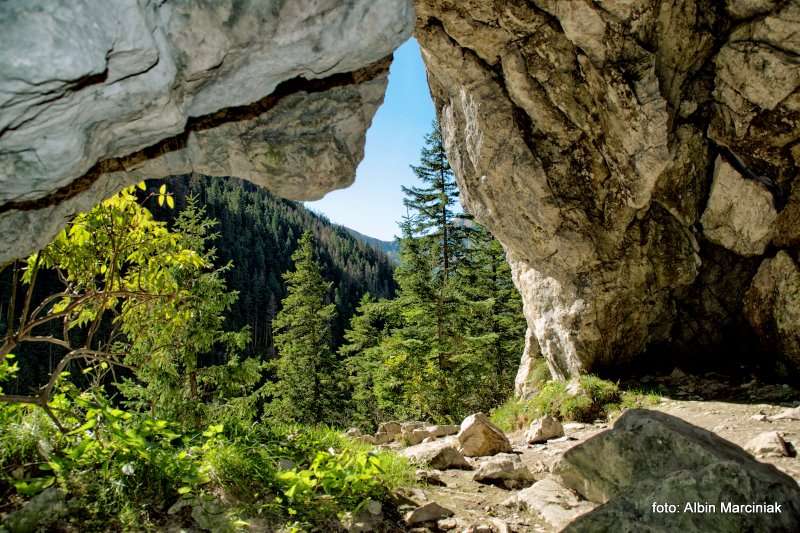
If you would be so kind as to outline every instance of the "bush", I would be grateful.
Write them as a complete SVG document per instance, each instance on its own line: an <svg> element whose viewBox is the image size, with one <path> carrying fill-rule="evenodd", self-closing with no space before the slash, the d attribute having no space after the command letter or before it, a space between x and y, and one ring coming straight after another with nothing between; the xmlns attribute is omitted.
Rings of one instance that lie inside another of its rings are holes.
<svg viewBox="0 0 800 533"><path fill-rule="evenodd" d="M511 399L491 412L491 419L496 425L507 432L525 428L533 420L546 414L559 419L583 422L591 422L599 418L605 418L609 413L622 409L652 406L658 404L660 398L657 393L634 390L622 392L616 384L593 375L584 375L579 378L579 393L574 395L567 392L567 382L553 381L545 383L530 401Z"/></svg>
<svg viewBox="0 0 800 533"><path fill-rule="evenodd" d="M59 434L51 421L37 408L0 404L0 468L4 501L14 499L15 506L49 486L57 485L67 493L69 514L63 523L78 525L82 531L116 530L161 530L171 508L180 511L172 518L191 526L192 508L212 509L206 514L214 517L213 530L241 529L249 518L259 516L277 524L293 520L303 528L321 527L325 529L344 512L353 511L370 499L387 501L395 488L413 483L413 470L403 458L389 453L376 453L367 445L349 439L329 428L292 425L233 426L229 432L221 425L211 425L201 433L181 435L174 425L143 415L126 412L108 405L85 408L81 425L66 435ZM78 425L75 419L69 420L72 427Z"/></svg>

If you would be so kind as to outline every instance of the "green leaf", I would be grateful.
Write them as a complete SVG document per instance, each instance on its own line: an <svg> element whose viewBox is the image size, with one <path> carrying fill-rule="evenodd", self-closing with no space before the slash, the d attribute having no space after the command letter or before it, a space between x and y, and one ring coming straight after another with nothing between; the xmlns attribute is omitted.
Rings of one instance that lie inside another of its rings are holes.
<svg viewBox="0 0 800 533"><path fill-rule="evenodd" d="M174 199L172 195L168 195L167 197L166 195L166 202L169 208L174 209L175 203L174 204Z"/></svg>
<svg viewBox="0 0 800 533"><path fill-rule="evenodd" d="M164 184L162 184L159 189L159 194L163 196L164 195L166 194L166 185Z"/></svg>
<svg viewBox="0 0 800 533"><path fill-rule="evenodd" d="M164 202L164 195L161 195L161 193L158 197L158 204L159 206L163 206Z"/></svg>
<svg viewBox="0 0 800 533"><path fill-rule="evenodd" d="M189 486L183 486L178 489L178 494L183 495L190 493L192 490L193 489Z"/></svg>

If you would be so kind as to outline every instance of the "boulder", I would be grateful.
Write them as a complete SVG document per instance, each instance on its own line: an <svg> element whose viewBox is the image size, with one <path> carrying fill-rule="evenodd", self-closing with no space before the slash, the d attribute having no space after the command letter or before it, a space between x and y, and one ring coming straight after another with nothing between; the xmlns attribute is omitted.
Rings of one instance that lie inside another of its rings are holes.
<svg viewBox="0 0 800 533"><path fill-rule="evenodd" d="M565 531L643 530L700 532L705 531L792 531L800 529L800 488L794 480L774 467L756 460L744 450L712 433L672 416L653 411L634 409L625 412L615 423L613 429L599 434L565 452L553 471L566 486L588 500L605 505L571 523ZM763 514L768 512L733 513L721 511L721 504L776 503L781 505L781 513ZM675 505L682 512L668 513L654 511L654 503ZM717 512L701 512L696 506L700 501L717 505Z"/></svg>
<svg viewBox="0 0 800 533"><path fill-rule="evenodd" d="M18 510L11 513L4 518L2 525L8 527L12 533L31 533L38 531L48 530L48 526L55 525L68 513L68 509L64 491L51 486L29 500Z"/></svg>
<svg viewBox="0 0 800 533"><path fill-rule="evenodd" d="M453 516L454 512L432 501L416 508L405 515L404 519L405 523L409 526L422 523L434 521Z"/></svg>
<svg viewBox="0 0 800 533"><path fill-rule="evenodd" d="M389 433L379 432L374 435L374 441L376 445L383 445L391 443L395 440L395 436Z"/></svg>
<svg viewBox="0 0 800 533"><path fill-rule="evenodd" d="M482 483L488 483L500 485L510 489L528 485L536 479L528 468L522 462L518 455L503 453L498 454L480 462L480 465L473 475L473 480Z"/></svg>
<svg viewBox="0 0 800 533"><path fill-rule="evenodd" d="M555 529L560 530L577 517L590 511L598 505L582 499L565 487L553 476L548 476L529 487L517 492L502 503L507 506L513 506L534 511Z"/></svg>
<svg viewBox="0 0 800 533"><path fill-rule="evenodd" d="M394 437L402 432L402 426L397 422L385 422L380 424L378 428L377 433L382 433Z"/></svg>
<svg viewBox="0 0 800 533"><path fill-rule="evenodd" d="M489 456L499 453L512 453L512 447L505 433L492 423L484 413L476 413L468 417L462 422L459 432L456 437L459 443L461 453L467 457Z"/></svg>
<svg viewBox="0 0 800 533"><path fill-rule="evenodd" d="M362 435L362 434L361 430L355 427L351 427L353 428L350 428L345 431L345 435L349 437L357 437Z"/></svg>
<svg viewBox="0 0 800 533"><path fill-rule="evenodd" d="M422 442L430 436L427 430L420 428L418 429L403 430L400 435L400 439L407 445L416 445Z"/></svg>
<svg viewBox="0 0 800 533"><path fill-rule="evenodd" d="M438 438L457 434L460 429L460 425L435 425L425 427L425 429L431 437Z"/></svg>
<svg viewBox="0 0 800 533"><path fill-rule="evenodd" d="M786 443L778 431L770 431L761 433L750 440L745 444L744 449L756 456L762 458L773 458L786 457L790 456L789 450Z"/></svg>
<svg viewBox="0 0 800 533"><path fill-rule="evenodd" d="M745 178L720 156L715 161L714 173L709 200L701 219L704 235L711 241L741 255L762 255L774 234L774 226L777 216L771 192L758 182Z"/></svg>
<svg viewBox="0 0 800 533"><path fill-rule="evenodd" d="M776 415L770 416L769 419L774 421L777 420L796 420L800 421L800 406L792 408L787 408L782 411Z"/></svg>
<svg viewBox="0 0 800 533"><path fill-rule="evenodd" d="M547 415L533 421L525 435L525 440L530 444L543 443L550 439L557 438L564 436L564 429L560 421L551 416Z"/></svg>
<svg viewBox="0 0 800 533"><path fill-rule="evenodd" d="M401 454L407 458L413 464L424 466L440 470L450 469L448 468L471 469L471 465L465 460L464 455L457 449L457 442L451 439L435 440L429 443L424 443L408 447L402 450Z"/></svg>

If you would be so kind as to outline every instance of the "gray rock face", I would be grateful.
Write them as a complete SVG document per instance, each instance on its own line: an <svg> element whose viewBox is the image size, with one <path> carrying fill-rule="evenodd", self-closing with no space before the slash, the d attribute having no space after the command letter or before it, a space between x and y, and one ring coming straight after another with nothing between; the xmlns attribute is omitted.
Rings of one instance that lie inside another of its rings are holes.
<svg viewBox="0 0 800 533"><path fill-rule="evenodd" d="M687 0L592 3L544 0L504 2L417 0L418 32L451 163L459 180L464 205L504 243L524 302L526 318L554 377L561 378L635 357L656 341L696 342L708 327L741 319L741 302L719 307L710 293L730 293L730 286L742 290L754 273L737 255L762 255L770 242L787 242L785 232L796 232L771 193L788 193L798 173L794 144L800 137L800 67L795 60L800 23L797 2ZM720 168L714 181L713 163L723 149L737 157L743 169ZM719 253L713 242L735 251L717 277ZM762 177L775 191L752 180ZM742 205L730 201L731 193L739 195Z"/></svg>
<svg viewBox="0 0 800 533"><path fill-rule="evenodd" d="M762 255L773 236L777 214L773 206L773 198L769 191L757 182L746 179L719 156L715 162L714 177L707 206L700 221L703 226L703 233L711 241L741 255Z"/></svg>
<svg viewBox="0 0 800 533"><path fill-rule="evenodd" d="M774 258L765 260L759 268L745 297L745 314L750 324L759 335L765 346L780 353L795 367L800 368L800 270L787 252L781 251Z"/></svg>
<svg viewBox="0 0 800 533"><path fill-rule="evenodd" d="M389 54L411 34L414 13L410 1L378 0L347 0L244 3L228 0L210 4L186 1L149 3L122 1L13 1L0 5L0 227L2 231L0 262L25 254L46 243L72 213L85 209L134 180L195 171L212 175L233 175L249 179L294 199L311 199L351 183L363 150L365 132L384 94Z"/></svg>
<svg viewBox="0 0 800 533"><path fill-rule="evenodd" d="M674 531L793 531L800 527L800 488L794 480L771 466L757 461L741 448L709 432L666 414L643 410L629 410L618 419L612 430L602 433L567 451L554 469L565 485L587 499L604 505L572 523L565 531L625 531L638 521L641 526L633 530ZM765 502L782 504L781 512L767 515L756 512L737 514L721 512L720 505L725 502L740 505ZM687 511L686 505L699 502L716 504L717 512ZM677 505L681 513L655 513L652 508L653 502Z"/></svg>

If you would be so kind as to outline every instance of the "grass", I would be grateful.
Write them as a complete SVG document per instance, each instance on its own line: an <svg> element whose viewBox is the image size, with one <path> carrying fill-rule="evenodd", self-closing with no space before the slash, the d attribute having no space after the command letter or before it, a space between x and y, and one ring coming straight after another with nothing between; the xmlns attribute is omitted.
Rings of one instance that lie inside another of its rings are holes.
<svg viewBox="0 0 800 533"><path fill-rule="evenodd" d="M568 390L568 384L560 381L550 381L542 385L536 395L528 401L511 399L491 412L491 419L496 425L507 432L526 428L533 420L542 416L549 415L563 421L592 422L597 419L605 419L609 414L625 409L651 406L659 403L660 398L657 394L640 390L620 390L616 383L591 375L584 375L579 378L578 394L571 394Z"/></svg>

